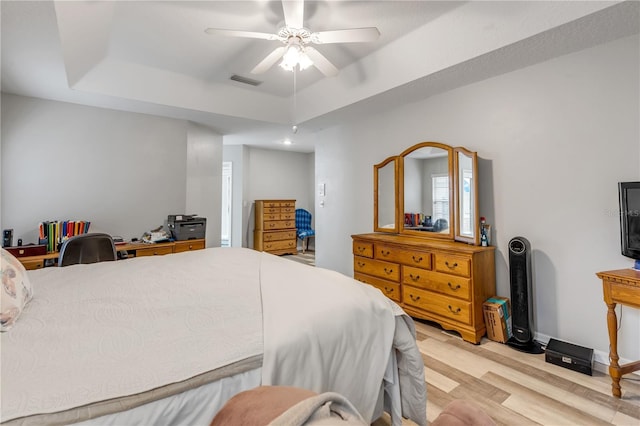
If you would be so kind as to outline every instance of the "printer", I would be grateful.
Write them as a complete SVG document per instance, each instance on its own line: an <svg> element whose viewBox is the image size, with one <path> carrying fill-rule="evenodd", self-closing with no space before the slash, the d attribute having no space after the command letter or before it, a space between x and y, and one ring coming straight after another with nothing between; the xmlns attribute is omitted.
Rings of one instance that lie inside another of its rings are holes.
<svg viewBox="0 0 640 426"><path fill-rule="evenodd" d="M171 235L174 240L179 241L197 239L204 239L206 231L206 218L198 217L195 215L186 215L168 215L166 226Z"/></svg>

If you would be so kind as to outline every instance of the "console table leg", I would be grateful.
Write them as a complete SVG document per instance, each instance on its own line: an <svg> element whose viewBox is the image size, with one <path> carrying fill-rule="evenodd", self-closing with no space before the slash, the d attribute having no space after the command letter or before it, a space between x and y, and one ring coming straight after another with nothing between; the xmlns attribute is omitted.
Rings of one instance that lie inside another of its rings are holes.
<svg viewBox="0 0 640 426"><path fill-rule="evenodd" d="M619 358L617 351L617 317L615 311L616 303L607 303L608 310L607 315L607 321L610 344L610 352L609 356L610 360L609 373L612 380L612 395L620 399L621 395L621 385L620 387L621 373L619 363L618 364Z"/></svg>

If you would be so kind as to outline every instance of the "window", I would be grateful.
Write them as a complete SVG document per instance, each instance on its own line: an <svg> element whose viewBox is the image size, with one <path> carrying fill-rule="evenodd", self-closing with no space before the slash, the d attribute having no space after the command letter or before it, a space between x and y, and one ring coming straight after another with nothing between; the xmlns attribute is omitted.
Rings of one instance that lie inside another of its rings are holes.
<svg viewBox="0 0 640 426"><path fill-rule="evenodd" d="M433 215L432 219L434 222L439 219L444 219L449 221L449 179L448 175L434 175L432 177L432 188L433 210Z"/></svg>

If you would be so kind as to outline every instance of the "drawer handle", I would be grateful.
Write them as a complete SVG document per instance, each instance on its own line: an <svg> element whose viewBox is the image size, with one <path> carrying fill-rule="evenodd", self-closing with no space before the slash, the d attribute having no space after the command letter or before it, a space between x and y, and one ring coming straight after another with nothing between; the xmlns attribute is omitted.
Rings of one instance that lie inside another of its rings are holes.
<svg viewBox="0 0 640 426"><path fill-rule="evenodd" d="M384 288L386 293L393 293L394 289L392 288L390 288L386 286Z"/></svg>
<svg viewBox="0 0 640 426"><path fill-rule="evenodd" d="M409 294L410 299L415 302L419 301L420 300L420 296L414 296L413 294Z"/></svg>
<svg viewBox="0 0 640 426"><path fill-rule="evenodd" d="M452 265L450 265L448 261L445 261L445 265L449 268L451 269L455 269L458 265L457 262Z"/></svg>
<svg viewBox="0 0 640 426"><path fill-rule="evenodd" d="M381 253L383 257L385 257L389 255L390 253L390 251L386 250L388 251L381 250Z"/></svg>
<svg viewBox="0 0 640 426"><path fill-rule="evenodd" d="M420 278L420 276L418 275L414 276L413 274L409 274L410 278L414 281L418 281Z"/></svg>
<svg viewBox="0 0 640 426"><path fill-rule="evenodd" d="M416 258L415 254L414 256L412 256L413 261L416 263L421 263L423 259L421 256L417 258Z"/></svg>
<svg viewBox="0 0 640 426"><path fill-rule="evenodd" d="M384 272L388 275L392 274L393 273L393 269L389 269L385 267L384 270Z"/></svg>
<svg viewBox="0 0 640 426"><path fill-rule="evenodd" d="M364 262L358 261L357 264L360 268L362 268L367 264Z"/></svg>
<svg viewBox="0 0 640 426"><path fill-rule="evenodd" d="M458 284L454 287L450 282L449 282L448 281L448 286L451 290L456 291L462 287Z"/></svg>
<svg viewBox="0 0 640 426"><path fill-rule="evenodd" d="M194 246L190 245L188 246L189 250L192 250L194 248L192 247Z"/></svg>
<svg viewBox="0 0 640 426"><path fill-rule="evenodd" d="M276 227L275 226L275 224L272 223L268 225L271 227L272 228Z"/></svg>
<svg viewBox="0 0 640 426"><path fill-rule="evenodd" d="M449 306L448 304L448 308L451 313L456 314L456 315L460 313L461 309L459 306L455 311L450 304Z"/></svg>
<svg viewBox="0 0 640 426"><path fill-rule="evenodd" d="M365 247L359 246L358 245L357 250L359 253L363 253L366 249Z"/></svg>

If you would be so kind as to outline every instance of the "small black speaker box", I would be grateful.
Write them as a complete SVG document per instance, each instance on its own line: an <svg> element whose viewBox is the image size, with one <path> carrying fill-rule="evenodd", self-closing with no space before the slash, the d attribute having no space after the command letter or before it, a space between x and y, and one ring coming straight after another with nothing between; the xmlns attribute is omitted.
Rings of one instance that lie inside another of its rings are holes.
<svg viewBox="0 0 640 426"><path fill-rule="evenodd" d="M588 375L592 376L594 350L554 339L550 339L545 350L545 361L557 365Z"/></svg>

